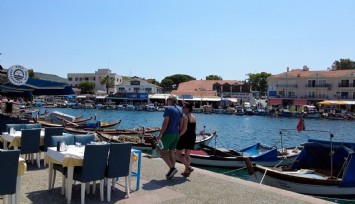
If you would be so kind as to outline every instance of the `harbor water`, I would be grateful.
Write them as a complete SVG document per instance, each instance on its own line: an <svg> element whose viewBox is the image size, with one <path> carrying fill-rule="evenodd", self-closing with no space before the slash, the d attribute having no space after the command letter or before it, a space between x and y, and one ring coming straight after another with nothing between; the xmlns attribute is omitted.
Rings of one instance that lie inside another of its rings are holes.
<svg viewBox="0 0 355 204"><path fill-rule="evenodd" d="M217 137L215 141L212 141L210 145L216 145L218 147L237 150L259 142L272 146L281 147L281 145L286 147L297 146L305 142L309 139L315 139L330 140L330 133L334 134L333 141L348 142L355 142L355 134L353 130L355 126L355 121L339 120L304 119L305 130L317 130L315 131L304 131L298 132L296 128L300 118L268 117L270 116L249 116L245 115L241 116L221 114L201 114L196 114L197 120L197 132L204 130L207 132L217 131ZM130 111L114 110L80 109L68 109L53 108L47 109L49 112L58 111L75 116L94 117L98 120L105 122L109 122L119 120L123 121L113 128L133 128L137 126L142 127L161 127L163 120L163 112ZM201 167L215 172L246 179L247 177L247 171L243 170ZM355 202L355 200L344 200L328 199L331 201L341 203L350 203ZM39 112L44 112L43 108Z"/></svg>
<svg viewBox="0 0 355 204"><path fill-rule="evenodd" d="M195 114L197 118L197 133L205 129L206 132L217 131L217 146L237 150L258 142L273 146L281 147L281 131L283 146L296 146L307 141L309 138L329 140L329 133L325 132L311 132L305 131L297 132L296 127L300 118L268 117L270 116L243 116L220 114ZM51 108L53 109L46 109L50 112L57 111L76 116L92 117L104 122L109 122L119 120L123 121L113 128L132 128L136 126L143 127L161 127L163 119L163 112L130 111L108 110L86 109L69 109ZM334 134L333 141L351 142L355 142L355 135L353 128L355 125L355 121L338 120L304 119L305 129L310 130L329 131ZM42 108L41 112L45 112Z"/></svg>

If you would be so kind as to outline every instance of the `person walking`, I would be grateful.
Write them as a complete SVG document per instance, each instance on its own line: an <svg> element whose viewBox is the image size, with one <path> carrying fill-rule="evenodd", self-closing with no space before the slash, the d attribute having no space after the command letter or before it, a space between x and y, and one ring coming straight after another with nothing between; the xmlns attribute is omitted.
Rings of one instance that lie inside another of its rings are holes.
<svg viewBox="0 0 355 204"><path fill-rule="evenodd" d="M163 145L163 149L160 149L160 154L163 159L170 169L166 175L166 179L171 179L177 173L177 169L175 168L176 158L175 151L179 138L179 131L182 127L182 123L183 113L181 108L177 104L178 100L176 95L170 95L167 100L168 105L165 109L163 117L164 117L163 123L159 135L157 139L162 141Z"/></svg>
<svg viewBox="0 0 355 204"><path fill-rule="evenodd" d="M191 173L194 169L190 167L191 160L190 155L190 151L194 149L194 147L196 139L196 118L192 113L193 106L189 103L185 103L183 109L183 111L185 115L184 119L184 123L185 123L187 128L183 128L181 133L179 134L181 135L178 142L177 147L177 151L176 151L180 161L184 164L185 168L184 172L181 174L185 177L189 177ZM184 149L184 156L182 153ZM186 119L186 124L185 122Z"/></svg>

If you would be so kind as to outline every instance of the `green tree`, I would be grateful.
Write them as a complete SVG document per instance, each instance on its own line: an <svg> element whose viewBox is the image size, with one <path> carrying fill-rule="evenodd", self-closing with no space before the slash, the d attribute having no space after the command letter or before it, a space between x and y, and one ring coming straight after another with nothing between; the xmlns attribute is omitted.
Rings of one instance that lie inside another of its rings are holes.
<svg viewBox="0 0 355 204"><path fill-rule="evenodd" d="M268 86L267 79L267 78L271 76L271 74L270 73L262 72L260 73L251 73L247 74L248 78L247 81L251 86L252 91L258 91L263 95L267 93Z"/></svg>
<svg viewBox="0 0 355 204"><path fill-rule="evenodd" d="M189 81L194 80L196 80L197 79L188 75L180 74L176 74L174 75L173 75L166 77L162 80L160 85L166 93L167 92L172 91L172 90L177 88L180 83Z"/></svg>
<svg viewBox="0 0 355 204"><path fill-rule="evenodd" d="M207 77L206 75L206 80L223 80L223 78L217 75L208 75Z"/></svg>
<svg viewBox="0 0 355 204"><path fill-rule="evenodd" d="M102 84L100 85L105 85L106 87L107 94L109 94L109 88L112 88L114 85L114 78L113 78L108 75L106 76L105 77L101 79L100 83Z"/></svg>
<svg viewBox="0 0 355 204"><path fill-rule="evenodd" d="M35 74L32 68L31 68L29 69L28 70L29 78L36 78L35 75Z"/></svg>
<svg viewBox="0 0 355 204"><path fill-rule="evenodd" d="M351 69L355 69L355 61L353 61L349 59L340 59L339 61L337 60L334 62L337 68L337 70L344 70Z"/></svg>
<svg viewBox="0 0 355 204"><path fill-rule="evenodd" d="M148 82L155 85L159 86L161 84L155 79L148 79L147 82Z"/></svg>
<svg viewBox="0 0 355 204"><path fill-rule="evenodd" d="M80 82L78 86L81 90L81 94L87 94L94 93L95 83L96 82L88 81L82 81L84 82Z"/></svg>

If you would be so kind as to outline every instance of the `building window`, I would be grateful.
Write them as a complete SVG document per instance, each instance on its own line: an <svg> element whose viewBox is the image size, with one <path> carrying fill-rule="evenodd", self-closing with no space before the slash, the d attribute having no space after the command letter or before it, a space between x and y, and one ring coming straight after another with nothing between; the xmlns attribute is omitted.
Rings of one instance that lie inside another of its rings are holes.
<svg viewBox="0 0 355 204"><path fill-rule="evenodd" d="M323 80L318 80L318 85L320 85L320 87L326 87L326 80L322 79Z"/></svg>
<svg viewBox="0 0 355 204"><path fill-rule="evenodd" d="M70 77L69 76L68 81L72 81L72 77Z"/></svg>
<svg viewBox="0 0 355 204"><path fill-rule="evenodd" d="M94 82L96 80L94 76L93 79Z"/></svg>
<svg viewBox="0 0 355 204"><path fill-rule="evenodd" d="M340 85L339 83L339 87L349 87L349 80L341 80Z"/></svg>
<svg viewBox="0 0 355 204"><path fill-rule="evenodd" d="M315 87L316 81L314 80L308 80L307 88L308 87Z"/></svg>
<svg viewBox="0 0 355 204"><path fill-rule="evenodd" d="M119 93L124 93L125 92L125 88L120 87L119 89Z"/></svg>
<svg viewBox="0 0 355 204"><path fill-rule="evenodd" d="M308 91L307 98L315 98L316 96L316 92L314 91Z"/></svg>
<svg viewBox="0 0 355 204"><path fill-rule="evenodd" d="M349 93L350 92L341 92L341 99L348 99Z"/></svg>
<svg viewBox="0 0 355 204"><path fill-rule="evenodd" d="M87 81L90 79L87 77L84 79Z"/></svg>
<svg viewBox="0 0 355 204"><path fill-rule="evenodd" d="M75 81L78 81L78 78L76 76Z"/></svg>
<svg viewBox="0 0 355 204"><path fill-rule="evenodd" d="M151 93L153 91L151 90L153 89L149 88L144 89L146 90L146 93Z"/></svg>
<svg viewBox="0 0 355 204"><path fill-rule="evenodd" d="M134 88L134 93L139 93L140 88L139 90L139 88Z"/></svg>

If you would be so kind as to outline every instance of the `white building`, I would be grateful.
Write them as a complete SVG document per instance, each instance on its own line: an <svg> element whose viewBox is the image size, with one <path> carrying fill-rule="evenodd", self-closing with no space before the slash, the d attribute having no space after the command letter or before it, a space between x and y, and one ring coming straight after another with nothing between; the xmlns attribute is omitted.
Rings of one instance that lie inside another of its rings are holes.
<svg viewBox="0 0 355 204"><path fill-rule="evenodd" d="M102 79L107 76L114 78L114 86L109 88L109 93L114 93L118 92L117 86L122 83L122 76L115 74L117 73L112 73L110 69L97 69L99 70L94 72L96 73L68 73L67 75L68 83L72 85L74 89L79 87L77 86L81 83L79 82L88 81L95 82L95 93L96 95L100 95L100 93L106 93L106 85L102 85L101 82Z"/></svg>
<svg viewBox="0 0 355 204"><path fill-rule="evenodd" d="M141 79L137 77L133 77L118 85L118 88L117 93L145 93L149 94L162 93L162 89L161 87L150 83L145 80Z"/></svg>

